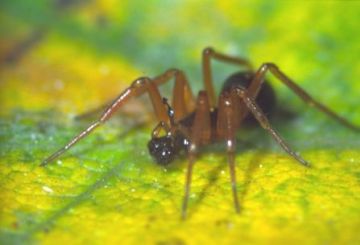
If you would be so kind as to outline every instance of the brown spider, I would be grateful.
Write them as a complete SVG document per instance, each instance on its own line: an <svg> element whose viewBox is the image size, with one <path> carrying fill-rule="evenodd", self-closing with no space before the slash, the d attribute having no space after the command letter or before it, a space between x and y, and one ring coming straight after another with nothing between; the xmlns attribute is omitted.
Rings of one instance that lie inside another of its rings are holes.
<svg viewBox="0 0 360 245"><path fill-rule="evenodd" d="M154 110L159 122L152 132L151 139L148 144L149 151L159 165L167 165L182 151L186 151L188 156L188 164L185 182L185 190L182 208L182 217L185 218L187 209L193 167L199 146L206 145L219 140L225 140L228 157L234 205L237 213L240 209L236 188L235 160L236 131L242 123L252 118L256 119L260 124L289 155L304 166L309 167L309 163L291 149L278 133L273 129L265 115L271 112L275 104L275 95L269 83L265 81L265 74L269 71L283 83L287 86L307 104L316 108L345 126L353 130L360 131L359 127L352 124L323 105L315 100L283 73L274 63L264 63L255 73L247 60L227 55L217 52L211 48L203 49L202 62L203 79L206 91L200 91L196 100L193 95L184 72L177 69L170 69L155 78L141 77L137 79L106 108L100 118L89 126L63 147L42 162L40 166L44 166L58 157L91 132L106 121L123 105L131 98L139 96L147 92L151 99ZM245 66L249 71L235 73L227 79L217 101L216 99L212 81L211 66L210 62L212 58L224 62ZM158 87L171 79L175 77L175 83L172 100L172 107L168 104L166 99L161 97Z"/></svg>

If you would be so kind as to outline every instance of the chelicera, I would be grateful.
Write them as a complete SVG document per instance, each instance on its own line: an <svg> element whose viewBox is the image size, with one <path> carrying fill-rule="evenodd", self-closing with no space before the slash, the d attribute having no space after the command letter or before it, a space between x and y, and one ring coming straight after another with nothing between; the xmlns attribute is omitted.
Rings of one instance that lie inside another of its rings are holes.
<svg viewBox="0 0 360 245"><path fill-rule="evenodd" d="M224 141L226 145L234 205L236 212L241 211L236 188L235 159L236 131L246 121L255 119L292 158L305 167L310 167L309 163L294 151L290 147L270 124L266 115L270 114L275 107L275 94L271 86L265 79L266 73L270 72L280 81L289 88L306 103L324 113L344 126L360 132L360 127L354 125L314 99L288 77L274 63L265 63L254 71L250 62L244 59L220 53L211 48L205 48L202 55L202 70L205 89L199 92L197 98L194 97L184 72L177 69L169 69L155 78L143 77L138 78L111 103L104 110L100 118L93 123L71 140L64 146L41 163L42 167L53 161L98 127L104 123L121 107L132 98L137 97L145 93L149 94L156 116L159 122L152 132L151 139L148 144L149 152L158 164L166 165L172 162L181 151L186 152L188 159L184 195L182 206L182 218L186 217L193 168L196 156L200 147L218 141ZM226 80L218 98L216 98L213 86L211 59L244 67L245 71L238 72L232 75ZM160 94L158 87L173 78L175 82L171 105Z"/></svg>

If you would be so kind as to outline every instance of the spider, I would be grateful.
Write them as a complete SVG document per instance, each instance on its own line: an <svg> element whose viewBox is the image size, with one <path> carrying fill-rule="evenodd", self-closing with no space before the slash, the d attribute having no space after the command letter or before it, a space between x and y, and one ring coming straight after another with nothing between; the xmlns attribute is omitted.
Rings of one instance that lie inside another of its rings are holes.
<svg viewBox="0 0 360 245"><path fill-rule="evenodd" d="M266 115L273 111L275 104L275 93L265 78L266 73L270 72L281 82L289 88L306 103L334 119L344 126L360 132L360 127L354 125L314 99L288 77L274 63L264 63L255 72L250 62L244 59L224 54L209 47L203 50L202 57L202 68L205 90L200 91L196 99L193 95L185 74L181 69L169 69L155 78L141 77L137 79L107 106L99 118L65 145L42 162L43 167L57 158L98 127L104 123L121 107L132 98L147 93L150 97L156 116L159 122L153 130L148 146L149 152L158 164L165 165L171 163L180 152L185 151L188 157L188 161L182 206L182 218L186 218L193 168L195 159L200 147L218 141L225 140L235 212L240 213L240 207L236 187L235 159L236 131L244 122L255 119L292 158L305 167L309 167L311 165L292 149L271 125ZM213 86L211 59L231 64L242 66L247 70L232 74L225 82L217 100ZM175 81L171 106L160 94L157 87L173 79Z"/></svg>

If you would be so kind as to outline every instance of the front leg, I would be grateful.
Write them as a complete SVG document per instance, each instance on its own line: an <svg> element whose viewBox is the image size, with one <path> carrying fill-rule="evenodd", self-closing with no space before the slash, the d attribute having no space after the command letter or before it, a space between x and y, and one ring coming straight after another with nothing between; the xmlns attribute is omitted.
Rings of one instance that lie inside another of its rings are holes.
<svg viewBox="0 0 360 245"><path fill-rule="evenodd" d="M85 137L102 124L106 122L115 112L131 98L143 94L144 92L148 93L151 99L154 110L157 117L160 121L168 122L169 118L158 89L151 79L146 77L141 78L137 79L132 83L130 87L123 92L114 100L112 104L108 106L98 120L93 123L81 132L70 141L63 147L44 160L41 164L43 167L57 158L72 147L83 138Z"/></svg>
<svg viewBox="0 0 360 245"><path fill-rule="evenodd" d="M176 121L181 119L185 116L193 111L195 106L195 100L193 95L185 73L181 70L172 68L174 69L169 69L160 75L150 80L158 87L169 81L174 77L175 83L173 88L172 105L175 113L174 118ZM113 100L100 106L92 110L77 116L76 119L85 119L98 113L101 113L113 103Z"/></svg>

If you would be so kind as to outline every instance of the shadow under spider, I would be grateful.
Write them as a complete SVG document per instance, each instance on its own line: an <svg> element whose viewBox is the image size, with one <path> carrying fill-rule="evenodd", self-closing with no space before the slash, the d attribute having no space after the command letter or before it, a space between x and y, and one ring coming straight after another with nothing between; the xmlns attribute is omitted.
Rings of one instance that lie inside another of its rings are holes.
<svg viewBox="0 0 360 245"><path fill-rule="evenodd" d="M240 184L238 179L237 183L237 187L242 184L243 188L238 188L239 198L241 208L240 213L243 209L243 204L253 178L254 174L258 169L263 157L263 155L260 151L255 153L251 160L249 162L248 166L245 171L244 175L245 175L243 182ZM205 187L203 187L200 193L198 198L196 200L193 205L192 210L189 214L190 217L192 213L195 213L199 206L202 202L206 196L212 186L218 181L221 172L229 165L220 163L214 168L213 168L209 174L208 182ZM224 162L226 162L225 160L224 158ZM230 181L228 184L230 185ZM229 195L231 194L229 191ZM236 175L239 176L239 174Z"/></svg>
<svg viewBox="0 0 360 245"><path fill-rule="evenodd" d="M245 172L245 178L244 178L242 191L240 192L239 199L241 207L240 213L242 211L244 206L243 205L244 201L249 189L250 185L252 182L254 173L258 170L261 162L264 157L264 155L260 152L256 152L252 158L249 162L248 166Z"/></svg>
<svg viewBox="0 0 360 245"><path fill-rule="evenodd" d="M204 188L203 188L195 202L192 208L192 211L188 213L190 217L193 212L195 213L198 208L200 203L202 203L203 199L205 198L207 193L208 193L210 188L216 183L219 178L221 171L227 166L221 163L216 166L216 167L212 169L209 175L208 182Z"/></svg>

